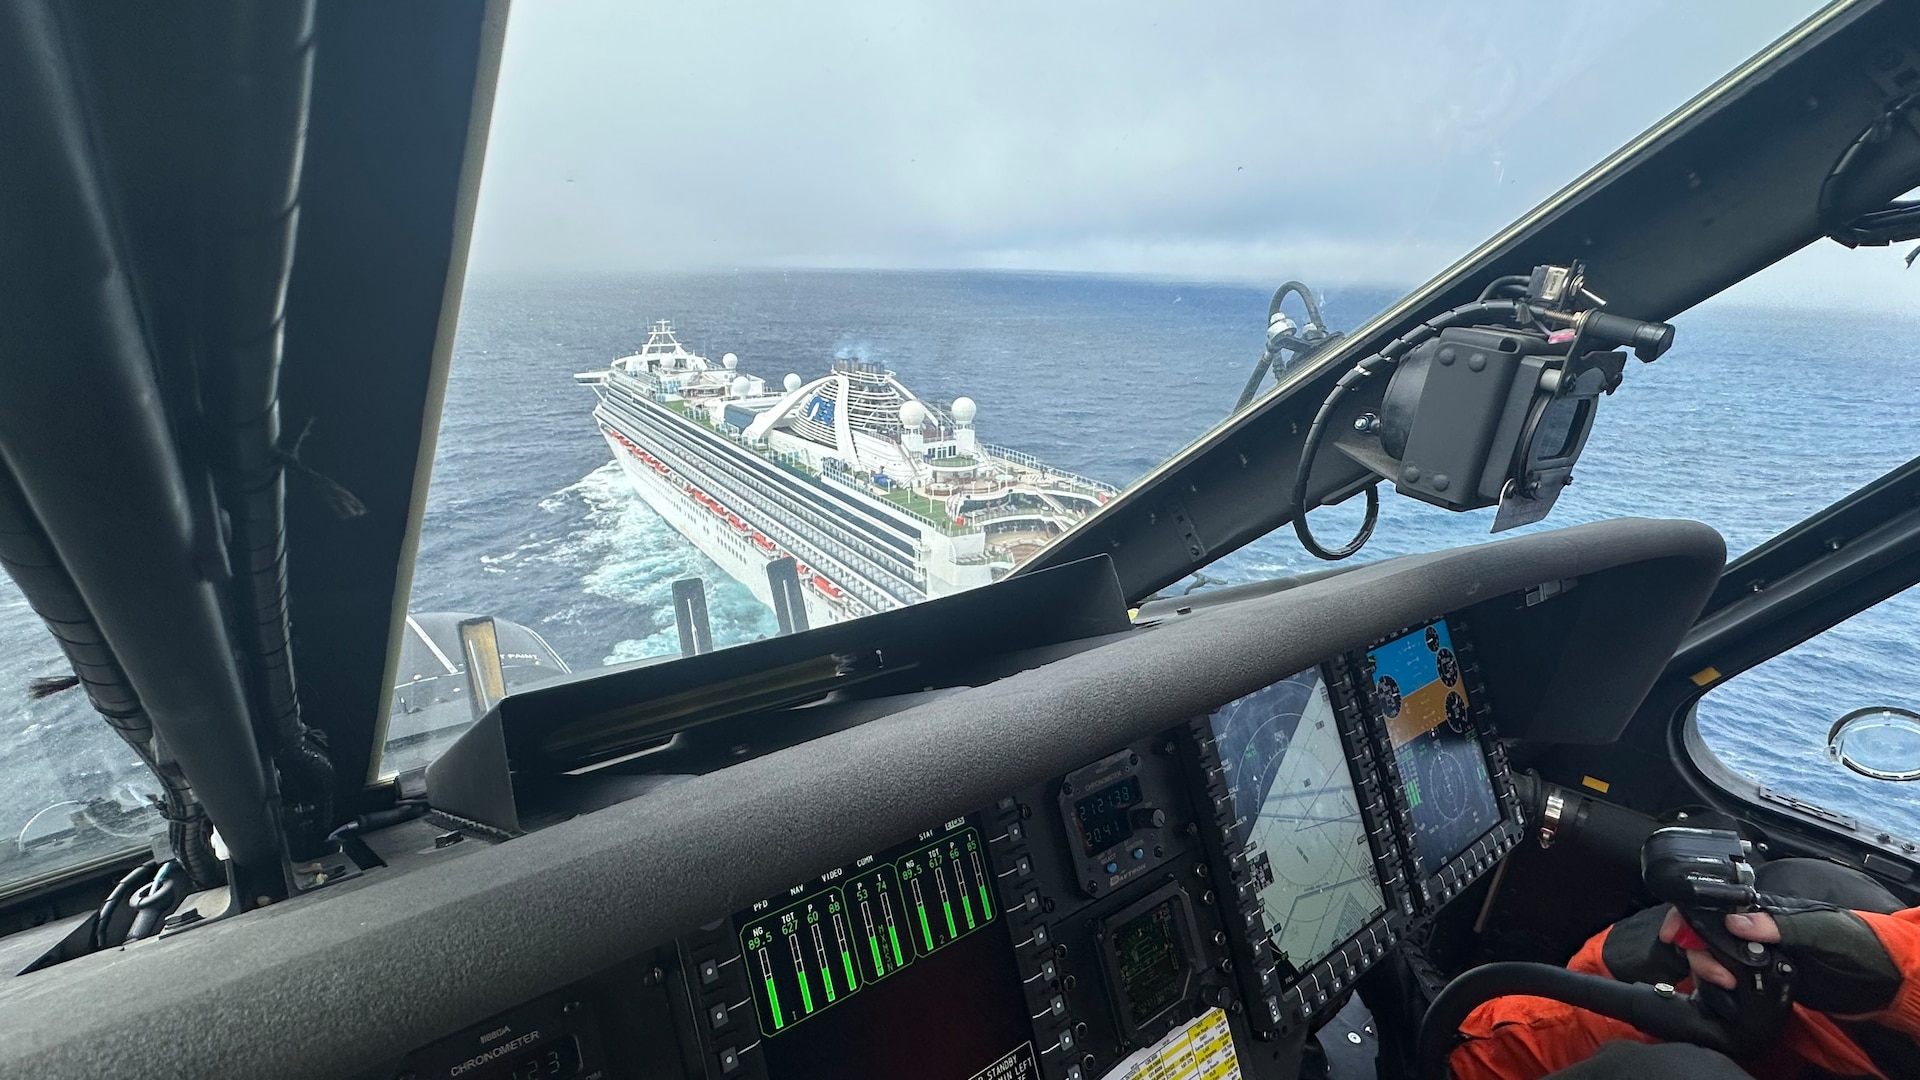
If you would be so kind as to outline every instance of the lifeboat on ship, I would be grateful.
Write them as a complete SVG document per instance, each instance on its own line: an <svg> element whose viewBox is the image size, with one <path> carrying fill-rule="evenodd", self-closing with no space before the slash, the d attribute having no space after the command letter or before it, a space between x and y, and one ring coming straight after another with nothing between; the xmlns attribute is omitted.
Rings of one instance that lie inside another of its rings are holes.
<svg viewBox="0 0 1920 1080"><path fill-rule="evenodd" d="M777 545L761 533L755 532L752 536L753 543L762 550L770 554L777 554L778 550Z"/></svg>

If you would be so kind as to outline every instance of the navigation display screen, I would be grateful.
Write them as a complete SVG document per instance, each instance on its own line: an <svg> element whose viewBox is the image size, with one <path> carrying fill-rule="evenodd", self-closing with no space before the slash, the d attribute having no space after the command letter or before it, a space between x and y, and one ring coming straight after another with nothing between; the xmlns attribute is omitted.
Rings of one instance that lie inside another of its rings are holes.
<svg viewBox="0 0 1920 1080"><path fill-rule="evenodd" d="M1350 767L1344 754L1334 711L1320 670L1315 667L1224 706L1209 721L1232 797L1237 842L1244 845L1273 945L1295 972L1313 965L1384 912L1385 907Z"/></svg>
<svg viewBox="0 0 1920 1080"><path fill-rule="evenodd" d="M1388 729L1414 825L1416 845L1429 875L1501 823L1502 813L1469 707L1468 693L1445 619L1377 647L1367 655L1366 669L1374 683L1376 705Z"/></svg>
<svg viewBox="0 0 1920 1080"><path fill-rule="evenodd" d="M980 832L968 819L957 819L893 849L869 855L734 915L732 922L753 990L754 1014L769 1077L911 1076L965 1080L998 1068L1009 1078L1037 1076L1028 1010Z"/></svg>

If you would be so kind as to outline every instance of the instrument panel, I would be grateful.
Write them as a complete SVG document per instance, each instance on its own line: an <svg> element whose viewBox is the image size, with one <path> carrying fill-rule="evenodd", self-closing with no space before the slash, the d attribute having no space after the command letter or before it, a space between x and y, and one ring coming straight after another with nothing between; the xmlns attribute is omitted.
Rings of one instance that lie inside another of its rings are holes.
<svg viewBox="0 0 1920 1080"><path fill-rule="evenodd" d="M746 904L665 947L627 976L598 975L600 990L568 990L416 1053L392 1076L539 1077L693 1076L771 1080L910 1075L938 1080L1096 1080L1150 1064L1172 1078L1204 1052L1207 1076L1222 1077L1319 1027L1416 921L1455 897L1519 841L1520 816L1493 728L1493 705L1460 620L1436 619L1323 662L960 818L908 826L901 841ZM618 1052L644 1024L627 1014L641 998L609 1005L604 987L635 983L649 987L653 1026L675 1032L676 1054Z"/></svg>

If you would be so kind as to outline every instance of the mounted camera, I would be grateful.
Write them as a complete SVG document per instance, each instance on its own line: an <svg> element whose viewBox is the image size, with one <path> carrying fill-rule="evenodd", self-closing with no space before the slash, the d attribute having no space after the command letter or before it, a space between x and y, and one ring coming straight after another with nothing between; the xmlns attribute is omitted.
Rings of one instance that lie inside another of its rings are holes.
<svg viewBox="0 0 1920 1080"><path fill-rule="evenodd" d="M1477 301L1430 320L1363 360L1340 379L1316 416L1304 443L1294 489L1294 525L1304 547L1323 559L1344 559L1363 547L1377 518L1378 493L1369 485L1367 522L1352 542L1331 551L1315 541L1305 523L1307 479L1314 459L1344 396L1367 378L1393 370L1377 413L1364 412L1332 441L1335 448L1411 497L1457 512L1498 505L1492 531L1497 532L1543 519L1567 484L1592 427L1600 398L1621 384L1629 347L1640 361L1653 362L1673 344L1674 327L1604 312L1601 299L1585 288L1582 264L1537 266L1530 275L1497 278Z"/></svg>

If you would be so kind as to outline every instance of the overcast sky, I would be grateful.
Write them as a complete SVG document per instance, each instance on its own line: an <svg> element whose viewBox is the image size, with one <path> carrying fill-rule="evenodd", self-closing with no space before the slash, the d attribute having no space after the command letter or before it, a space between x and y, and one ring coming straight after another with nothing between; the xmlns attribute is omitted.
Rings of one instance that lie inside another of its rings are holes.
<svg viewBox="0 0 1920 1080"><path fill-rule="evenodd" d="M476 274L762 266L985 267L1104 271L1266 282L1299 275L1320 284L1412 284L1428 277L1791 27L1813 8L1809 0L1597 0L1584 4L1459 2L1202 4L929 2L541 0L516 4L509 25L472 258ZM1805 257L1807 277L1886 272L1835 250Z"/></svg>

